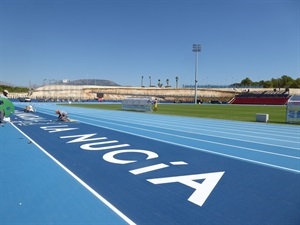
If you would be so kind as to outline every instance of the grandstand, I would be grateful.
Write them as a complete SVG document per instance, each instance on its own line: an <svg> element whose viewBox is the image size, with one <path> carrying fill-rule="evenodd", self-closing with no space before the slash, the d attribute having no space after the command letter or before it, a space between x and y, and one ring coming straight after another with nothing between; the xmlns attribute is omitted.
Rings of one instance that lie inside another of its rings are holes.
<svg viewBox="0 0 300 225"><path fill-rule="evenodd" d="M282 91L274 89L273 91L252 92L244 92L236 96L228 102L231 104L245 104L266 105L286 105L288 101L291 96L288 89Z"/></svg>

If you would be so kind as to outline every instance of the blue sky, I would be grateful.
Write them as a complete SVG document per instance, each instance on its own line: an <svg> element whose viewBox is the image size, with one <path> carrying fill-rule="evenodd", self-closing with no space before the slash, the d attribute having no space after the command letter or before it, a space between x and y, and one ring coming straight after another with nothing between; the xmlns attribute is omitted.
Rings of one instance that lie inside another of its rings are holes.
<svg viewBox="0 0 300 225"><path fill-rule="evenodd" d="M175 86L175 77L179 76L179 86L195 83L195 55L192 51L192 44L201 44L202 49L199 55L198 80L200 84L229 84L240 81L248 76L252 81L268 80L286 75L296 79L299 75L300 5L298 0L133 0L1 0L1 28L0 32L1 58L0 81L25 86L62 79L107 79L126 86L141 86L141 76L144 76L143 85L148 86L151 78L152 84L157 84L158 78L165 85L168 78L170 86Z"/></svg>

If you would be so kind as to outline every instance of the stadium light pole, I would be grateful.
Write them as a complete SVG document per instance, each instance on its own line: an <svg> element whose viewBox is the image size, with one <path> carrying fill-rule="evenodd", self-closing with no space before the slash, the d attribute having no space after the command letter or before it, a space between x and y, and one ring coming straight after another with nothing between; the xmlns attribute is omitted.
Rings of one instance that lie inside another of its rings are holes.
<svg viewBox="0 0 300 225"><path fill-rule="evenodd" d="M201 50L201 45L199 44L193 44L193 52L195 52L195 104L197 104L197 84L198 80L197 82L198 70L198 54Z"/></svg>

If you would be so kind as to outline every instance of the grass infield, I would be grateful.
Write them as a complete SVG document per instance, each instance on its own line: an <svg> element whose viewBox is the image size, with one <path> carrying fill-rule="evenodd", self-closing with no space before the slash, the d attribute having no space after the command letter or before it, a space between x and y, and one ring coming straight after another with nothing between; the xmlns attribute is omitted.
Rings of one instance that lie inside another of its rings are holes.
<svg viewBox="0 0 300 225"><path fill-rule="evenodd" d="M231 105L223 104L219 105L209 104L198 105L192 104L160 104L158 107L158 111L151 113L157 114L172 115L183 116L196 117L217 119L241 121L256 122L256 113L269 114L269 123L286 123L286 106L268 106L264 105L260 106L256 105ZM121 110L121 104L83 104L72 103L67 106L101 109L114 110Z"/></svg>

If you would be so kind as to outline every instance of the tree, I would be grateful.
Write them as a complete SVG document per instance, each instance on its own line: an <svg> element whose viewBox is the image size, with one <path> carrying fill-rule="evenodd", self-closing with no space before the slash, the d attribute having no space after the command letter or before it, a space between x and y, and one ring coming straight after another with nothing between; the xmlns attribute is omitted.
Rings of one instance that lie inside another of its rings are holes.
<svg viewBox="0 0 300 225"><path fill-rule="evenodd" d="M281 78L281 82L280 87L285 87L286 88L290 86L293 82L293 79L290 77L286 75L283 75Z"/></svg>
<svg viewBox="0 0 300 225"><path fill-rule="evenodd" d="M251 86L252 82L250 78L246 77L248 78L245 78L245 79L241 81L241 85L244 86Z"/></svg>
<svg viewBox="0 0 300 225"><path fill-rule="evenodd" d="M280 86L280 80L281 82L280 78L277 79L273 78L271 79L272 87L275 88L279 88Z"/></svg>
<svg viewBox="0 0 300 225"><path fill-rule="evenodd" d="M158 79L158 87L162 87L164 85L162 84L160 79Z"/></svg>
<svg viewBox="0 0 300 225"><path fill-rule="evenodd" d="M166 87L169 87L169 79L166 79L166 83L167 83Z"/></svg>
<svg viewBox="0 0 300 225"><path fill-rule="evenodd" d="M14 86L2 85L0 83L0 92L2 92L4 90L8 90L8 92L12 93L17 92L15 93L20 92L28 92L30 91L29 88L21 87Z"/></svg>
<svg viewBox="0 0 300 225"><path fill-rule="evenodd" d="M244 79L239 83L236 83L230 85L233 87L237 87L250 86L257 86L265 88L300 88L300 78L298 78L295 80L293 80L293 78L287 75L283 75L279 78L273 78L270 80L265 80L267 81L262 80L258 82L252 82L250 78L248 78L248 77Z"/></svg>
<svg viewBox="0 0 300 225"><path fill-rule="evenodd" d="M262 80L258 82L258 85L262 87L266 86L265 85L265 81L263 80Z"/></svg>
<svg viewBox="0 0 300 225"><path fill-rule="evenodd" d="M270 81L264 81L263 88L272 88L272 82Z"/></svg>
<svg viewBox="0 0 300 225"><path fill-rule="evenodd" d="M290 88L300 88L300 78L297 78L295 81L294 79L290 86Z"/></svg>

